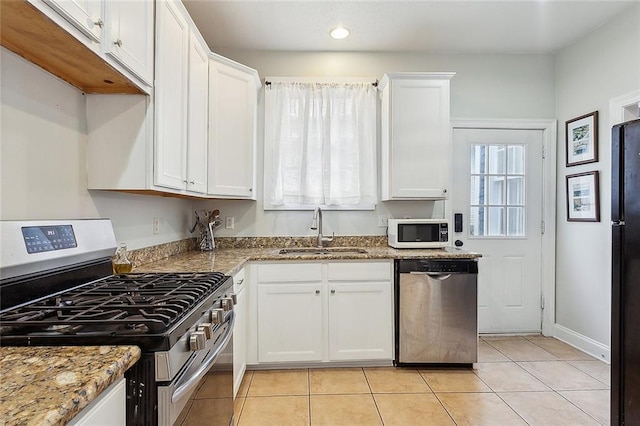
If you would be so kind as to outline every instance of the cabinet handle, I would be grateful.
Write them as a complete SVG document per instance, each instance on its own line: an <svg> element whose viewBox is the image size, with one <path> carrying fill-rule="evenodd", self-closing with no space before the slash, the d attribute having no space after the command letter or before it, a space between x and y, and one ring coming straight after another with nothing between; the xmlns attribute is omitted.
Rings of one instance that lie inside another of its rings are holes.
<svg viewBox="0 0 640 426"><path fill-rule="evenodd" d="M119 39L117 40L113 43L119 47L122 47L122 43L121 39Z"/></svg>
<svg viewBox="0 0 640 426"><path fill-rule="evenodd" d="M195 185L195 182L193 181L189 181L189 184L194 185Z"/></svg>
<svg viewBox="0 0 640 426"><path fill-rule="evenodd" d="M445 189L447 188L443 189L443 193L447 193L447 189Z"/></svg>
<svg viewBox="0 0 640 426"><path fill-rule="evenodd" d="M253 190L253 188L249 188L249 192L252 192Z"/></svg>
<svg viewBox="0 0 640 426"><path fill-rule="evenodd" d="M331 294L335 294L336 292L335 288L334 290L333 288L331 291Z"/></svg>
<svg viewBox="0 0 640 426"><path fill-rule="evenodd" d="M320 294L320 290L315 290L315 294L318 295Z"/></svg>
<svg viewBox="0 0 640 426"><path fill-rule="evenodd" d="M94 21L94 25L99 26L97 27L103 28L104 23L102 19L98 18L98 19L95 23Z"/></svg>

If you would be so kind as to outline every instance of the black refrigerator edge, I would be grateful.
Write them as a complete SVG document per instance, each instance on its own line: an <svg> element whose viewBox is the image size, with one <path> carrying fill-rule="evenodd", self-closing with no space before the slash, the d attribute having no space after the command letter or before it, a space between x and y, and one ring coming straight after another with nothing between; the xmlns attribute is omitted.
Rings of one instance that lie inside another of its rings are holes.
<svg viewBox="0 0 640 426"><path fill-rule="evenodd" d="M640 425L640 119L616 125L612 129L611 211L612 229L611 358L611 425Z"/></svg>

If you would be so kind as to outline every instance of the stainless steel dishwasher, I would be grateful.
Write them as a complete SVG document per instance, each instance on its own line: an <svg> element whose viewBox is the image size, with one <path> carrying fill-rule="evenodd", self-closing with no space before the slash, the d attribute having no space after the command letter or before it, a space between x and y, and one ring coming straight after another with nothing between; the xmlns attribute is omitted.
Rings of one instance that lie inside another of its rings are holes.
<svg viewBox="0 0 640 426"><path fill-rule="evenodd" d="M477 305L477 261L468 259L452 260L397 260L395 278L395 330L396 350L395 365L442 364L471 364L477 362L478 340Z"/></svg>

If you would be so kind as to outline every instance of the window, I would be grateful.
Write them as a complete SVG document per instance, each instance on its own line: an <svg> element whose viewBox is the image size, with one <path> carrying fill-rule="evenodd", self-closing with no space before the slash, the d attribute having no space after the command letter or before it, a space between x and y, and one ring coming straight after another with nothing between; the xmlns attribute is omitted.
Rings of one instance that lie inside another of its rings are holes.
<svg viewBox="0 0 640 426"><path fill-rule="evenodd" d="M469 231L471 236L480 237L525 237L525 145L495 145L471 145L470 164L470 220Z"/></svg>
<svg viewBox="0 0 640 426"><path fill-rule="evenodd" d="M319 205L327 208L357 210L374 209L376 200L376 89L369 80L365 82L290 82L268 79L272 83L266 88L265 103L265 128L264 209L311 209Z"/></svg>

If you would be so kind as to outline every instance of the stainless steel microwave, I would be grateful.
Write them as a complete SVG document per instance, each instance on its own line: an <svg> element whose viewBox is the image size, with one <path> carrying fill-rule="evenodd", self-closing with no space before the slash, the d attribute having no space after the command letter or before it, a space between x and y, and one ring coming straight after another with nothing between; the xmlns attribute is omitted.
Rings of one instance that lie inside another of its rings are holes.
<svg viewBox="0 0 640 426"><path fill-rule="evenodd" d="M444 219L388 219L388 245L395 248L443 248L449 246L449 222Z"/></svg>

